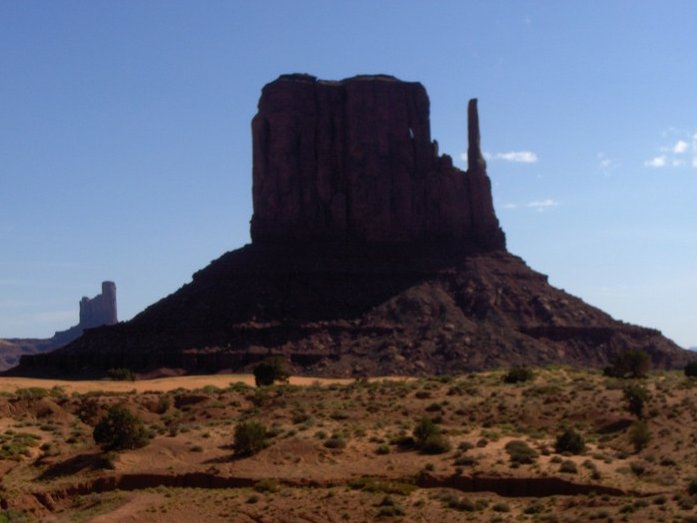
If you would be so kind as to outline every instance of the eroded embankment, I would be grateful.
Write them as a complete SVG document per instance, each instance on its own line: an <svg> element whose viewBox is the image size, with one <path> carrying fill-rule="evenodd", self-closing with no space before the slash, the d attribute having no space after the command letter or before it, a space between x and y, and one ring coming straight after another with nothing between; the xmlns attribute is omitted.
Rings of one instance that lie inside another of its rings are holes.
<svg viewBox="0 0 697 523"><path fill-rule="evenodd" d="M558 477L508 477L486 476L440 476L423 474L415 478L388 478L377 476L369 476L371 480L390 482L401 482L414 484L417 488L451 488L466 492L490 492L506 497L537 497L583 495L593 493L614 496L637 495L618 488L594 484L575 483ZM59 501L81 495L119 490L130 491L159 487L216 489L253 487L260 478L236 477L228 477L202 472L175 475L159 474L117 474L98 478L55 489L33 492L36 499L51 511ZM275 480L280 485L297 488L328 488L348 485L347 480L339 479L320 480L279 478Z"/></svg>

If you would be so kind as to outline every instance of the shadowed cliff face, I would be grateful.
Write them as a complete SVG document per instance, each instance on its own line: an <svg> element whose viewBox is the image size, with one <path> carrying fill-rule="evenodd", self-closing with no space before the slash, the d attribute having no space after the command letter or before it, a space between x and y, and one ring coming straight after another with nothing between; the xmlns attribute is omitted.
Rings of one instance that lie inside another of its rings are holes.
<svg viewBox="0 0 697 523"><path fill-rule="evenodd" d="M428 97L422 85L415 82L403 82L387 76L360 76L337 82L322 81L306 75L286 75L265 86L252 124L254 148L252 238L254 242L324 240L366 242L418 242L422 240L471 243L478 250L505 250L505 239L494 212L489 181L483 161L471 163L472 168L466 173L454 167L449 156L438 156L437 143L431 141ZM473 100L469 113L471 155L481 159L476 104Z"/></svg>

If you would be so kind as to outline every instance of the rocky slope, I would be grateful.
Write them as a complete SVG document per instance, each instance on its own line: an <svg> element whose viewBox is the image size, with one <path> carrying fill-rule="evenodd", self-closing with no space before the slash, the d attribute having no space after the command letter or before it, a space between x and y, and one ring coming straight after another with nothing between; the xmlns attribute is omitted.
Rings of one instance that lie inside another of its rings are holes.
<svg viewBox="0 0 697 523"><path fill-rule="evenodd" d="M252 244L226 254L193 276L193 281L124 324L91 330L67 347L48 355L25 356L16 374L97 375L112 367L127 367L147 375L165 367L180 372L212 372L245 369L272 352L286 355L297 373L332 376L444 373L522 364L565 364L600 367L623 349L638 347L648 351L657 367L683 366L690 355L656 331L626 324L549 285L545 277L505 250L505 239L493 209L490 185L479 144L477 101L469 102L468 169L465 173L452 166L449 156L438 156L436 141L431 143L426 92L421 85L383 76L363 76L331 83L305 75L285 75L265 87L253 123L254 150Z"/></svg>

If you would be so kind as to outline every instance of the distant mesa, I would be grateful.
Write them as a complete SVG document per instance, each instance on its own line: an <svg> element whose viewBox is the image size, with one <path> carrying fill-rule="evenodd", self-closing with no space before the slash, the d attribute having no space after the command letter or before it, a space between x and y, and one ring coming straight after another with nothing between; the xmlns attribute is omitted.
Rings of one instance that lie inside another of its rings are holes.
<svg viewBox="0 0 697 523"><path fill-rule="evenodd" d="M309 75L283 75L264 87L253 124L253 215L251 219L251 244L227 253L194 275L192 282L154 304L127 322L86 331L80 338L53 353L24 356L12 374L83 377L104 375L108 369L126 367L142 375L249 371L259 360L275 353L288 359L294 373L321 376L411 375L461 372L506 366L562 364L601 368L627 347L645 350L658 368L682 366L691 355L655 330L627 324L548 284L547 277L530 269L523 260L509 253L492 204L491 185L481 151L477 100L468 102L468 169L458 170L430 136L429 99L423 86L384 75L363 75L339 81L323 81Z"/></svg>
<svg viewBox="0 0 697 523"><path fill-rule="evenodd" d="M102 285L102 292L93 298L83 297L79 303L79 324L66 330L55 332L53 337L46 339L19 339L19 338L0 340L0 370L4 370L18 365L21 354L42 353L49 352L65 345L81 336L85 330L107 325L117 324L116 286L114 282L104 281Z"/></svg>

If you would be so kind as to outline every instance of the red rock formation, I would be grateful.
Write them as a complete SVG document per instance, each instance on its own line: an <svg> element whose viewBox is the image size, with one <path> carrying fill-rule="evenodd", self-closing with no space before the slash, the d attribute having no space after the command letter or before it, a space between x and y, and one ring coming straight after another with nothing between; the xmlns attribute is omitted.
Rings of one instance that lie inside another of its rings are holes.
<svg viewBox="0 0 697 523"><path fill-rule="evenodd" d="M117 323L116 292L116 287L113 281L104 281L102 284L102 293L91 299L83 297L80 302L80 317L79 327L83 329L96 327L104 325L112 325Z"/></svg>
<svg viewBox="0 0 697 523"><path fill-rule="evenodd" d="M436 143L431 141L428 97L422 85L415 82L403 82L389 76L359 76L337 82L322 81L307 75L285 75L264 87L259 104L259 111L252 121L254 149L253 187L254 213L251 226L253 242L284 241L421 242L434 240L471 243L478 250L505 250L505 239L494 212L489 181L483 162L471 162L472 168L466 173L454 167L449 156L438 156ZM471 154L480 158L476 101L471 101L469 114Z"/></svg>

